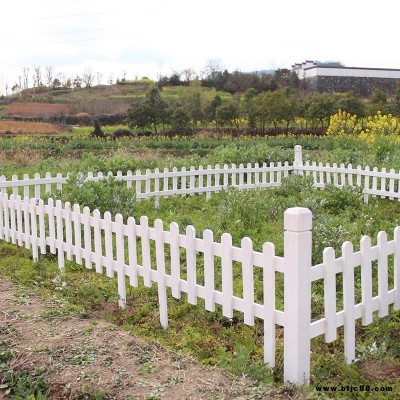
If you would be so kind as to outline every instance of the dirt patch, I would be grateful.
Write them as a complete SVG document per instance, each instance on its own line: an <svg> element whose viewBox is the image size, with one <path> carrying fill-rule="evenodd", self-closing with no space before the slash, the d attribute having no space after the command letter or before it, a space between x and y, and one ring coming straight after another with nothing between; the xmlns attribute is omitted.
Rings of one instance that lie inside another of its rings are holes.
<svg viewBox="0 0 400 400"><path fill-rule="evenodd" d="M34 118L41 118L45 119L54 116L60 116L69 114L69 106L65 104L41 103L12 103L7 106L3 112L7 116L19 117Z"/></svg>
<svg viewBox="0 0 400 400"><path fill-rule="evenodd" d="M0 121L0 134L53 134L57 134L62 133L68 131L68 127L54 124L38 122L11 121Z"/></svg>
<svg viewBox="0 0 400 400"><path fill-rule="evenodd" d="M380 361L376 360L367 360L360 363L360 369L365 377L370 381L383 380L392 380L400 378L400 366L393 366L387 365Z"/></svg>
<svg viewBox="0 0 400 400"><path fill-rule="evenodd" d="M46 399L72 399L83 398L82 393L102 393L105 399L172 399L176 400L239 399L274 399L283 398L274 387L260 386L246 377L234 377L217 368L206 368L189 357L163 348L158 343L148 342L134 336L103 320L91 318L85 319L72 316L61 316L55 312L63 307L55 300L45 302L34 293L14 286L0 277L0 342L15 353L10 368L14 371L28 370L32 373L39 368L45 367L47 372L46 378L50 385Z"/></svg>

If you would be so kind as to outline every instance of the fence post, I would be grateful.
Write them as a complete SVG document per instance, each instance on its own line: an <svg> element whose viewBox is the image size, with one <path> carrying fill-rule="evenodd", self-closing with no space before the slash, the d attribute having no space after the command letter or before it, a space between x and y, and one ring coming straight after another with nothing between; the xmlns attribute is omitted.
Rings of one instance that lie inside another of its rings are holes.
<svg viewBox="0 0 400 400"><path fill-rule="evenodd" d="M301 385L309 383L310 375L310 335L311 313L311 278L310 280L312 253L312 212L306 208L297 207L287 209L284 214L284 256L285 262L284 285L284 381Z"/></svg>
<svg viewBox="0 0 400 400"><path fill-rule="evenodd" d="M300 169L299 171L298 167L303 165L302 154L302 146L300 145L295 145L294 148L294 174L299 175L300 173Z"/></svg>

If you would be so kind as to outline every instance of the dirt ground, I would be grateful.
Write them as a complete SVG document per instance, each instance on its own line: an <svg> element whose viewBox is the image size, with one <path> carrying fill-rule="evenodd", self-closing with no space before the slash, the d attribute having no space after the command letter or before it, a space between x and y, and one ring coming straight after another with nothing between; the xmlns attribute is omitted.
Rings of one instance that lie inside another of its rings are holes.
<svg viewBox="0 0 400 400"><path fill-rule="evenodd" d="M58 125L47 123L35 122L13 121L0 121L0 134L57 134L68 131L68 128L65 126Z"/></svg>
<svg viewBox="0 0 400 400"><path fill-rule="evenodd" d="M74 399L81 398L83 391L90 393L102 392L108 396L103 399L172 399L177 400L240 399L275 399L288 398L279 394L275 387L260 386L246 377L235 377L218 368L207 368L189 357L172 351L165 350L159 344L142 340L105 321L97 319L83 319L71 316L57 317L50 311L62 307L56 300L45 302L31 291L17 287L0 277L0 344L15 353L9 369L14 371L27 370L31 373L41 367L47 368L47 381L51 383L46 399Z"/></svg>
<svg viewBox="0 0 400 400"><path fill-rule="evenodd" d="M30 117L47 117L54 116L65 115L69 113L69 109L68 105L64 104L42 103L19 103L15 102L8 105L3 112L7 116Z"/></svg>

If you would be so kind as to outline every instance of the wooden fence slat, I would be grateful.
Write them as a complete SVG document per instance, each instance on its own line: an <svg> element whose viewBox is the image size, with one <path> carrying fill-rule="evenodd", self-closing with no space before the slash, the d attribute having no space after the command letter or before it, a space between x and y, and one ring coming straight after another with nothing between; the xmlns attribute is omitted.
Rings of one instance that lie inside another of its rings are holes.
<svg viewBox="0 0 400 400"><path fill-rule="evenodd" d="M394 309L399 310L400 308L400 227L396 227L394 231L394 239L395 246L393 267L394 271L393 273L394 275L394 286L395 294L394 305Z"/></svg>
<svg viewBox="0 0 400 400"><path fill-rule="evenodd" d="M65 227L65 247L67 260L71 261L72 259L73 252L72 243L72 229L71 208L71 204L67 201L64 205L64 211L65 215L64 219Z"/></svg>
<svg viewBox="0 0 400 400"><path fill-rule="evenodd" d="M171 271L172 285L171 289L173 297L177 299L181 299L180 274L181 267L180 258L179 233L179 226L176 222L170 223L170 236L171 234L170 245Z"/></svg>
<svg viewBox="0 0 400 400"><path fill-rule="evenodd" d="M188 303L195 305L197 304L197 299L196 276L196 245L195 228L189 224L186 228L186 260L187 272L188 294Z"/></svg>
<svg viewBox="0 0 400 400"><path fill-rule="evenodd" d="M104 265L106 269L106 275L111 278L114 277L113 258L113 245L112 222L112 218L110 212L106 211L103 218L104 224L104 236L105 254Z"/></svg>
<svg viewBox="0 0 400 400"><path fill-rule="evenodd" d="M57 225L56 232L56 243L58 259L58 265L60 269L63 269L65 265L64 256L64 239L63 226L62 209L62 205L60 200L57 200L56 203L55 209L56 227Z"/></svg>
<svg viewBox="0 0 400 400"><path fill-rule="evenodd" d="M17 242L18 246L22 247L23 245L23 226L22 205L22 200L20 195L18 195L16 199L16 209L17 229ZM0 230L1 232L2 227L2 223L0 219ZM1 211L0 209L0 217L1 219ZM0 234L0 238L1 240L1 236Z"/></svg>
<svg viewBox="0 0 400 400"><path fill-rule="evenodd" d="M355 359L355 315L354 306L355 300L354 277L354 269L352 265L353 249L353 245L349 242L345 242L342 246L343 268L343 298L344 320L344 343L346 364L350 364L353 363Z"/></svg>
<svg viewBox="0 0 400 400"><path fill-rule="evenodd" d="M203 233L204 251L204 278L206 295L205 296L205 309L214 313L215 309L215 276L214 253L214 239L213 232L207 228Z"/></svg>
<svg viewBox="0 0 400 400"><path fill-rule="evenodd" d="M88 207L84 207L83 210L82 223L83 223L84 245L84 251L85 267L89 269L92 269L92 232L90 220L91 220L90 214L90 210Z"/></svg>
<svg viewBox="0 0 400 400"><path fill-rule="evenodd" d="M373 299L372 284L372 265L371 242L371 237L365 236L360 240L361 260L361 280L362 302L363 306L362 311L362 321L363 325L367 325L373 322L372 297Z"/></svg>
<svg viewBox="0 0 400 400"><path fill-rule="evenodd" d="M142 257L143 274L144 284L147 287L151 287L152 283L151 278L151 264L150 245L148 219L146 216L140 216L140 233L141 237Z"/></svg>
<svg viewBox="0 0 400 400"><path fill-rule="evenodd" d="M254 323L254 287L253 252L253 244L250 238L246 237L241 240L241 247L243 256L242 263L243 296L244 304L244 323L253 327Z"/></svg>
<svg viewBox="0 0 400 400"><path fill-rule="evenodd" d="M118 294L118 299L119 307L125 310L126 304L126 288L125 255L125 244L123 230L124 226L123 222L123 218L121 214L116 214L115 219L116 257L116 270L117 274Z"/></svg>
<svg viewBox="0 0 400 400"><path fill-rule="evenodd" d="M264 313L263 317L264 321L264 361L271 368L275 367L276 330L275 311L276 305L275 280L275 244L268 242L263 245L262 267L263 269L263 293Z"/></svg>
<svg viewBox="0 0 400 400"><path fill-rule="evenodd" d="M164 237L163 223L160 219L156 219L154 223L155 233L156 256L157 272L158 294L159 305L160 321L161 326L165 329L168 327L168 308L167 301L166 280L165 257L164 242L163 235Z"/></svg>
<svg viewBox="0 0 400 400"><path fill-rule="evenodd" d="M335 340L337 336L336 315L336 284L335 261L335 250L331 247L324 249L323 255L324 277L324 298L325 320L325 341L329 343Z"/></svg>
<svg viewBox="0 0 400 400"><path fill-rule="evenodd" d="M39 245L41 254L46 254L46 237L45 230L46 232L45 225L45 212L44 201L41 199L39 199L37 207L39 223Z"/></svg>
<svg viewBox="0 0 400 400"><path fill-rule="evenodd" d="M100 214L99 210L95 209L92 214L93 227L94 248L95 260L94 258L95 264L95 269L97 273L102 273L103 271L103 262L102 257L103 253L102 246L101 231L100 218Z"/></svg>
<svg viewBox="0 0 400 400"><path fill-rule="evenodd" d="M136 223L134 217L129 217L127 221L127 232L126 232L128 240L128 256L129 262L128 275L130 279L130 285L136 287L138 286L138 268L137 245L137 238Z"/></svg>
<svg viewBox="0 0 400 400"><path fill-rule="evenodd" d="M222 270L222 297L223 295L222 309L223 315L228 318L233 318L233 281L232 258L232 236L228 233L223 233L221 237L222 254L221 258Z"/></svg>
<svg viewBox="0 0 400 400"><path fill-rule="evenodd" d="M388 260L387 237L387 232L379 232L377 237L378 257L378 287L379 309L379 317L381 318L388 315L389 311L388 307L389 303L388 294Z"/></svg>

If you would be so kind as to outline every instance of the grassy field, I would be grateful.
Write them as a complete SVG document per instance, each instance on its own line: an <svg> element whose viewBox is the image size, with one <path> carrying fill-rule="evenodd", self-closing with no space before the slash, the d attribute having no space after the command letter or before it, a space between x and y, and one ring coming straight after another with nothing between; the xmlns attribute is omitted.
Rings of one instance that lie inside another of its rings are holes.
<svg viewBox="0 0 400 400"><path fill-rule="evenodd" d="M197 306L190 305L184 300L169 300L170 329L164 330L159 326L156 286L150 289L142 287L129 289L127 310L123 311L109 306L117 302L116 283L109 279L86 270L72 262L68 263L64 273L60 275L53 256L42 256L38 264L33 263L26 251L2 242L0 246L0 272L2 276L40 293L44 298L55 297L66 306L57 312L61 315L94 315L119 325L128 331L141 337L162 343L165 347L193 355L205 365L218 365L237 375L245 374L259 382L282 388L283 332L278 329L277 366L271 371L263 363L262 347L263 333L261 320L252 328L245 326L241 313L235 313L233 320L223 319L220 308L214 313L205 312L202 302ZM110 142L81 138L85 131L79 130L68 143L62 144L48 140L38 141L28 137L13 141L13 147L5 140L0 141L0 173L10 178L12 174L56 172L112 172L132 170L220 164L293 161L293 146L300 143L304 148L304 159L309 160L400 168L399 149L394 145L383 157L380 152L353 138L279 137L275 138L219 139L197 138L184 140L156 139L125 140ZM155 218L160 218L167 224L175 220L183 231L187 225L194 225L198 233L207 228L213 230L216 239L224 232L231 233L236 246L245 235L253 239L255 249L260 249L265 240L274 242L280 256L283 250L283 213L288 207L299 206L311 208L313 215L313 262L321 262L323 247L332 246L338 251L345 240L351 240L357 249L361 235L369 234L375 242L379 230L386 230L390 236L394 227L400 224L400 202L371 197L369 204L364 204L360 192L350 188L343 190L329 187L322 191L312 189L310 178L290 177L279 189L244 191L231 190L214 195L207 203L203 195L160 199L160 209L154 209L153 201L139 201L128 212L137 218L147 214L151 226ZM374 393L374 399L398 398L400 391L400 372L399 351L400 313L394 310L389 317L378 319L366 328L357 323L357 362L351 366L344 363L342 329L336 342L325 344L322 336L312 340L311 387L302 389L301 395L310 398L320 398L316 386L348 386L370 385L394 387L392 393ZM76 202L94 208L90 196L85 196L85 188L77 191L72 181L60 197L64 201ZM323 289L317 285L313 290L312 309L314 319L323 313ZM107 190L99 185L98 192L104 195L104 203L98 206L102 212L108 210ZM343 398L370 398L370 392L344 393ZM277 309L283 308L282 282L278 282ZM117 212L127 212L126 203L120 203ZM260 287L256 285L256 297L261 295ZM328 392L325 397L339 398ZM240 292L240 286L233 289Z"/></svg>

